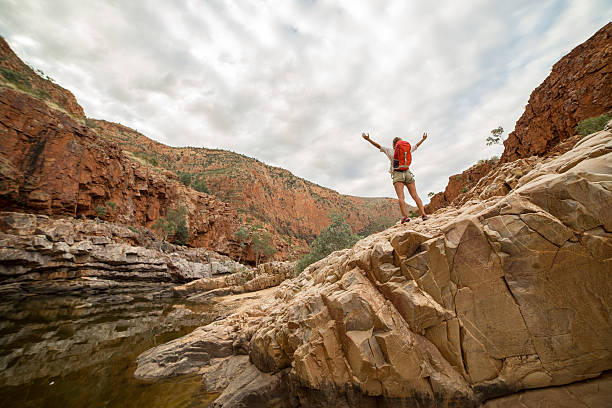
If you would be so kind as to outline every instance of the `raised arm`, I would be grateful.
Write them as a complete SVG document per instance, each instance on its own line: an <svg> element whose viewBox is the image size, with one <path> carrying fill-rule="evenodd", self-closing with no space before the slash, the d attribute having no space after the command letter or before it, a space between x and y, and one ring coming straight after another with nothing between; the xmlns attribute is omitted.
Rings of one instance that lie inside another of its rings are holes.
<svg viewBox="0 0 612 408"><path fill-rule="evenodd" d="M381 148L381 146L377 143L374 141L370 139L369 132L368 134L364 133L362 133L362 137L378 149L380 150Z"/></svg>
<svg viewBox="0 0 612 408"><path fill-rule="evenodd" d="M415 149L419 147L427 137L427 133L425 132L423 135L422 139L415 145Z"/></svg>

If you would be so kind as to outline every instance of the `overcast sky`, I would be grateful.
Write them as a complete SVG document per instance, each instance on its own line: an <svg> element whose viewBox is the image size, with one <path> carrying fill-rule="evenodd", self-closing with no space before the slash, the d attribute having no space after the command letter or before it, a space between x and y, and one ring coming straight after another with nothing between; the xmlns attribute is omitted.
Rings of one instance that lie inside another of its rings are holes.
<svg viewBox="0 0 612 408"><path fill-rule="evenodd" d="M427 192L443 190L450 176L485 158L502 153L503 146L486 147L485 142L490 130L500 125L509 133L522 113L532 90L545 79L554 63L608 22L612 12L611 0L507 0L435 1L229 0L139 1L107 0L0 0L0 32L22 59L74 93L88 116L118 122L170 146L196 146L231 150L289 170L296 175L345 194L394 197L386 157L359 137L364 130L375 140L388 146L396 135L415 144L425 130L430 136L414 156L412 168L420 196L427 202Z"/></svg>

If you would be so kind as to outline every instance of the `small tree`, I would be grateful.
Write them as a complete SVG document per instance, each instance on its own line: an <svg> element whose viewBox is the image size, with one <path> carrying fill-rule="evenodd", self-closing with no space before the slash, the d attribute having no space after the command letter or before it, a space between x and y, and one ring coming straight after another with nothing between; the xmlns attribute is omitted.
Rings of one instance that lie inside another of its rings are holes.
<svg viewBox="0 0 612 408"><path fill-rule="evenodd" d="M428 195L428 197L432 197L436 194L433 192L429 192Z"/></svg>
<svg viewBox="0 0 612 408"><path fill-rule="evenodd" d="M295 268L298 274L302 272L309 265L325 257L335 251L353 246L361 237L353 233L350 228L341 215L333 214L329 216L331 222L310 245L310 252L297 261Z"/></svg>
<svg viewBox="0 0 612 408"><path fill-rule="evenodd" d="M278 250L271 245L271 239L270 235L267 231L263 230L259 230L254 232L252 236L253 247L256 257L256 267L258 264L262 257L267 258L271 257Z"/></svg>
<svg viewBox="0 0 612 408"><path fill-rule="evenodd" d="M174 242L184 246L188 240L188 230L186 222L186 208L182 206L177 210L170 208L166 211L166 216L158 218L152 226L153 229L159 230L162 234L163 240L167 240L168 236L172 234L174 235Z"/></svg>
<svg viewBox="0 0 612 408"><path fill-rule="evenodd" d="M499 127L490 131L490 132L492 136L487 137L486 142L487 146L490 146L494 144L499 144L501 140L501 137L504 132L503 126L499 126Z"/></svg>
<svg viewBox="0 0 612 408"><path fill-rule="evenodd" d="M240 262L242 255L250 237L250 235L247 229L242 226L234 233L234 235L238 241L241 250L238 262Z"/></svg>
<svg viewBox="0 0 612 408"><path fill-rule="evenodd" d="M193 187L196 191L203 192L209 194L210 192L207 186L204 181L200 180L197 180L193 182Z"/></svg>
<svg viewBox="0 0 612 408"><path fill-rule="evenodd" d="M98 205L100 206L95 207L95 210L94 208L97 217L102 217L106 215L107 214L107 210L106 206Z"/></svg>

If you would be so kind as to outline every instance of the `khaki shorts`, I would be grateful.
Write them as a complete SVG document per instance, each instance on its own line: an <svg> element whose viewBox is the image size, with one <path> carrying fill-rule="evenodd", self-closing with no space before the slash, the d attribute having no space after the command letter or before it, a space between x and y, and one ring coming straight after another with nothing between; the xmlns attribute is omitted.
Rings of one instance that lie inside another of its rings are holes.
<svg viewBox="0 0 612 408"><path fill-rule="evenodd" d="M414 175L408 170L404 172L394 171L393 171L392 175L392 179L394 184L397 182L402 182L405 184L410 184L414 182Z"/></svg>

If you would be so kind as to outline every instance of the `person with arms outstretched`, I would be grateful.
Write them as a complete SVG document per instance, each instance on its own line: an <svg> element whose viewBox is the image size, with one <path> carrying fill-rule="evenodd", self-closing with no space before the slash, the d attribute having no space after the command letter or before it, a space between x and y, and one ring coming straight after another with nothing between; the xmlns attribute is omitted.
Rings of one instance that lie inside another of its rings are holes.
<svg viewBox="0 0 612 408"><path fill-rule="evenodd" d="M415 202L423 220L427 219L422 202L417 193L413 175L409 168L411 161L411 154L414 153L427 137L427 133L424 133L422 139L412 148L409 143L398 137L393 138L393 147L383 147L379 144L371 139L369 134L362 133L363 138L377 148L387 156L391 163L390 172L392 177L393 183L399 202L400 210L403 217L401 221L402 224L409 220L406 210L406 205L404 199L404 185L407 188L409 193Z"/></svg>

